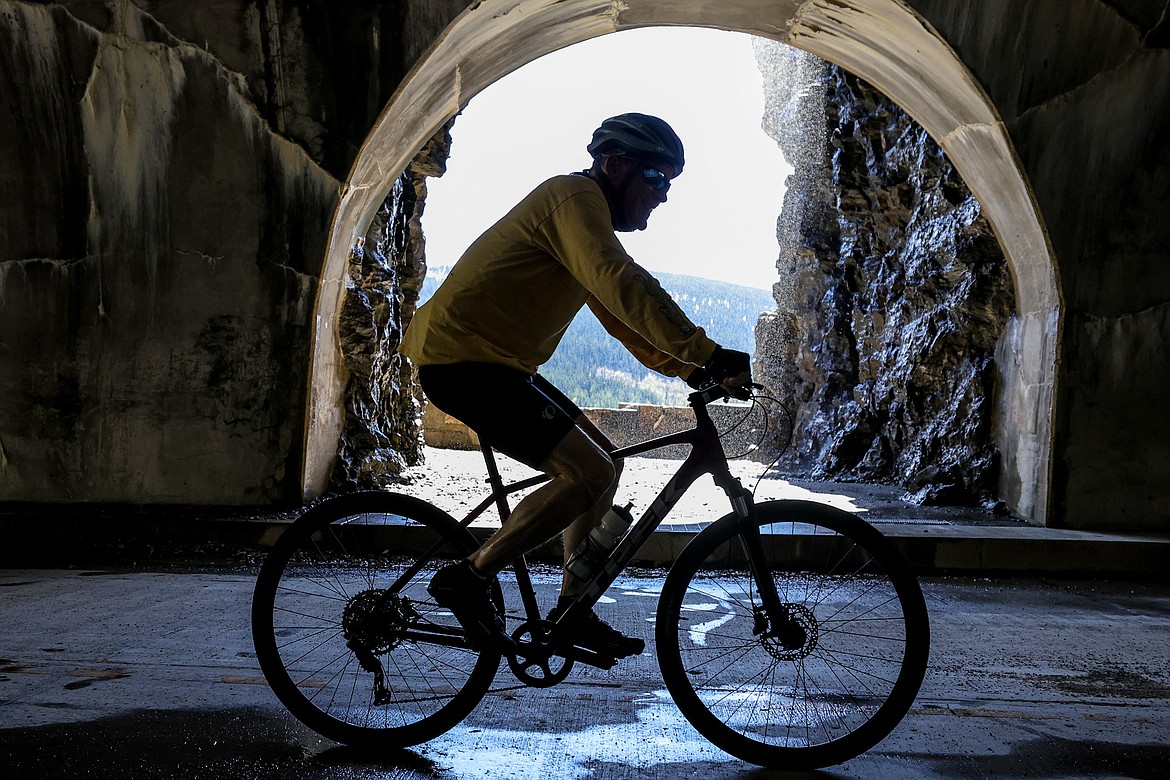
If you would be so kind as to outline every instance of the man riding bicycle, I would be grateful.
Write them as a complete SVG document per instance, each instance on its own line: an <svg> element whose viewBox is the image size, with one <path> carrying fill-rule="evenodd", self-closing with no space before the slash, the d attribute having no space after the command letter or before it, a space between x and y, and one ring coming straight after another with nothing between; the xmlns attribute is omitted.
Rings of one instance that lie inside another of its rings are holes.
<svg viewBox="0 0 1170 780"><path fill-rule="evenodd" d="M536 372L552 354L574 316L584 305L642 364L665 375L681 377L693 387L720 380L730 391L751 382L749 354L721 348L688 318L654 278L627 255L615 233L645 229L652 210L665 201L672 179L681 173L684 162L682 142L666 122L650 115L631 113L605 119L586 148L594 160L591 169L546 180L471 245L432 298L416 312L399 350L416 364L421 386L432 404L467 425L495 449L553 478L522 500L497 532L466 560L439 569L428 588L432 596L460 621L472 646L511 650L512 642L490 598L490 580L518 557L562 531L566 560L611 506L622 467L609 456L616 446L567 397ZM625 636L593 614L571 636L575 644L616 659L643 652L643 640ZM586 585L565 570L560 599L548 618L553 622Z"/></svg>

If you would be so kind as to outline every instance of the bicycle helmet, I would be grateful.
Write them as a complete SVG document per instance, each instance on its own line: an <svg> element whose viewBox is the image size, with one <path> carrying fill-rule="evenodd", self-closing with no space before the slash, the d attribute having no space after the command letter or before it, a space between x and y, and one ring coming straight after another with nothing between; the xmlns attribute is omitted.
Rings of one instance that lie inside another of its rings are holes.
<svg viewBox="0 0 1170 780"><path fill-rule="evenodd" d="M594 159L609 154L632 158L641 162L664 163L671 166L676 177L681 173L684 163L684 154L682 142L670 126L661 118L639 113L626 113L604 120L594 133L587 150Z"/></svg>

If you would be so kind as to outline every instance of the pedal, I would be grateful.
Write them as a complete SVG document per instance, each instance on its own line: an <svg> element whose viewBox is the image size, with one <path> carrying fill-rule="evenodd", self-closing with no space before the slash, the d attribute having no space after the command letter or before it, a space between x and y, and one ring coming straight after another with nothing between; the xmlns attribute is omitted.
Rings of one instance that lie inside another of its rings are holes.
<svg viewBox="0 0 1170 780"><path fill-rule="evenodd" d="M605 670L609 670L616 664L618 659L613 657L600 654L594 651L578 647L574 647L563 653L564 657L573 661L582 663Z"/></svg>

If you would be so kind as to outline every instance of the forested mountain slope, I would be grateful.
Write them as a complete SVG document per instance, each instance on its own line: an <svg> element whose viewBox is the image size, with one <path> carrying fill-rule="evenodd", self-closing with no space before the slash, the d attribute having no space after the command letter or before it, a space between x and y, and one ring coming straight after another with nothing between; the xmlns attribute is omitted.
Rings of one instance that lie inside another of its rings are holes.
<svg viewBox="0 0 1170 780"><path fill-rule="evenodd" d="M540 372L583 407L614 407L622 402L670 405L682 403L689 389L681 380L663 377L645 368L608 334L587 309L583 309L570 326L555 355ZM774 307L770 292L764 290L691 276L662 273L654 274L695 323L703 327L711 337L726 347L754 353L754 327L760 312ZM430 297L450 269L445 267L431 267L421 294L423 300Z"/></svg>

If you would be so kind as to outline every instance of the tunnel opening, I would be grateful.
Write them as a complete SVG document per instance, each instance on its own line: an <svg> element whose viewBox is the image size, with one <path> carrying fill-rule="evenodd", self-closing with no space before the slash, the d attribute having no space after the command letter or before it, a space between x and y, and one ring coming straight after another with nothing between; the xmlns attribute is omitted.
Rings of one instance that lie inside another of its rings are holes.
<svg viewBox="0 0 1170 780"><path fill-rule="evenodd" d="M1060 308L1051 254L1027 182L1023 178L1003 127L952 51L905 6L892 0L845 3L828 15L815 3L791 17L792 9L773 9L774 18L762 19L760 8L749 2L682 9L646 0L582 15L580 9L534 4L530 14L496 14L493 2L482 3L459 18L391 102L356 163L337 214L318 303L318 330L312 370L304 481L305 496L320 494L330 469L341 420L338 396L345 377L333 331L345 293L340 270L364 237L391 181L402 182L391 171L407 171L410 157L475 94L500 76L550 51L608 32L654 24L697 24L765 35L818 55L859 75L913 116L942 147L978 199L1008 259L1016 294L1016 308L999 344L995 436L1001 447L1001 493L1013 515L1043 523L1048 513L1048 476L1051 458L1051 400L1055 350L1060 328Z"/></svg>
<svg viewBox="0 0 1170 780"><path fill-rule="evenodd" d="M817 57L766 39L699 29L649 28L587 41L532 62L485 90L412 161L413 198L396 185L361 256L366 270L350 269L354 284L345 310L382 309L405 327L412 311L433 293L463 249L543 178L587 165L583 144L600 119L634 107L669 117L688 141L688 169L653 222L674 216L668 224L620 237L640 263L655 273L697 324L725 346L750 352L774 402L769 433L757 419L732 446L790 477L897 485L914 504L998 506L998 450L993 440L995 346L1014 307L1006 262L973 196L930 136L877 89ZM349 411L335 478L339 488L385 487L422 461L424 447L473 448L475 436L431 406L412 385L412 372L393 353L393 333L379 334L355 320L342 332L352 364ZM688 386L646 370L583 309L541 373L575 400L616 443L630 444L686 424L685 402ZM654 70L624 90L609 87L625 72L645 72L649 51ZM382 341L365 359L354 359L372 337ZM751 92L751 101L725 99L736 88ZM747 257L755 269L735 267Z"/></svg>

